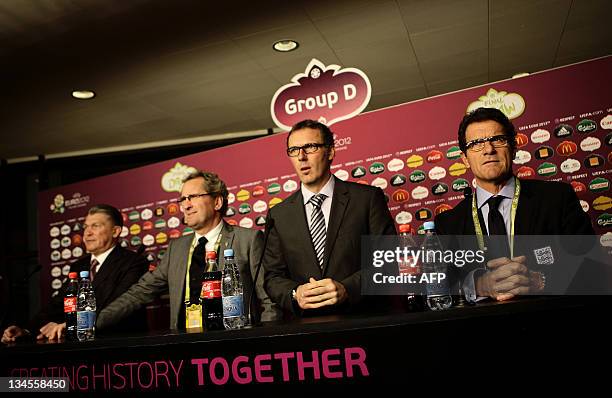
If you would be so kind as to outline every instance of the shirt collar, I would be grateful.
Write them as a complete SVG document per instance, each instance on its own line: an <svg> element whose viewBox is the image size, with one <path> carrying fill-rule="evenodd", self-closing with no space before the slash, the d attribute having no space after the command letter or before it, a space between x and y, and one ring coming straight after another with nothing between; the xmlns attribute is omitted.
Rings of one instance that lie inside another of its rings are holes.
<svg viewBox="0 0 612 398"><path fill-rule="evenodd" d="M112 246L112 247L108 249L104 252L97 256L93 254L91 256L92 259L96 259L98 262L98 264L102 265L112 250L114 249L115 245Z"/></svg>
<svg viewBox="0 0 612 398"><path fill-rule="evenodd" d="M196 232L195 237L192 243L193 246L195 247L200 238L204 236L207 240L207 242L211 242L215 243L223 227L223 222L221 221L220 220L219 224L204 235L202 235Z"/></svg>
<svg viewBox="0 0 612 398"><path fill-rule="evenodd" d="M497 195L497 196L501 196L512 199L514 197L515 185L515 179L513 175L512 177L508 179L503 187ZM476 188L477 201L477 205L479 209L485 204L490 197L494 196L492 193L484 189L477 185Z"/></svg>
<svg viewBox="0 0 612 398"><path fill-rule="evenodd" d="M327 198L331 198L333 195L335 184L335 178L332 174L328 181L320 191L319 193L326 195ZM309 190L302 184L301 187L301 192L303 197L303 201L304 205L308 203L312 196L317 194Z"/></svg>

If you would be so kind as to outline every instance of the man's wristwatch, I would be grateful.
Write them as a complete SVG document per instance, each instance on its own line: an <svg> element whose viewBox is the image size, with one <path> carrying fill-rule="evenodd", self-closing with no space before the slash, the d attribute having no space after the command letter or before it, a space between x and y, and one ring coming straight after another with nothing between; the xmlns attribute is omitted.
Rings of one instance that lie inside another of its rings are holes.
<svg viewBox="0 0 612 398"><path fill-rule="evenodd" d="M292 300L297 302L297 293L296 289L292 289L291 294L291 296Z"/></svg>
<svg viewBox="0 0 612 398"><path fill-rule="evenodd" d="M540 272L530 271L530 278L531 290L535 292L539 292L543 291L546 286L546 277L544 273Z"/></svg>

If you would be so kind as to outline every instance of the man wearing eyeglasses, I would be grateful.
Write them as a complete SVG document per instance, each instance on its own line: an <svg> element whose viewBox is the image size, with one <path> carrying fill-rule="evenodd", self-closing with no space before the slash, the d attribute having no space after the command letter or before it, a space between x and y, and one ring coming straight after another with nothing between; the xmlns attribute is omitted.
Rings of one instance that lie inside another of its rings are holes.
<svg viewBox="0 0 612 398"><path fill-rule="evenodd" d="M511 122L500 110L492 108L479 108L465 115L459 127L458 138L464 164L471 169L476 181L475 195L469 195L453 209L436 216L435 225L441 235L476 235L481 242L493 235L499 236L489 240L487 268L464 270L462 286L468 300L472 301L479 297L488 297L501 301L510 299L518 295L543 292L546 287L547 270L534 271L525 251L514 247L514 237L522 235L592 235L594 231L571 186L564 183L533 180L519 180L512 172L512 162L516 153L516 132Z"/></svg>
<svg viewBox="0 0 612 398"><path fill-rule="evenodd" d="M244 292L244 309L248 308L250 294L254 287L263 309L260 320L271 321L280 317L280 312L277 306L272 303L263 290L263 277L259 277L257 283L253 282L256 268L263 249L263 234L258 231L230 225L222 220L228 205L228 191L225 184L216 174L203 171L197 171L188 176L183 182L179 203L184 216L184 223L194 230L195 234L183 236L172 241L158 267L152 272L146 274L131 288L108 307L99 314L97 328L105 328L113 324L138 308L150 302L168 289L170 297L170 329L179 329L203 327L196 322L201 321L201 313L197 314L202 283L201 277L204 270L204 255L208 250L217 252L219 270L223 270L225 262L223 255L224 249L232 249L241 274ZM257 322L260 308L256 305L251 310Z"/></svg>
<svg viewBox="0 0 612 398"><path fill-rule="evenodd" d="M288 312L298 316L363 311L375 306L373 302L367 303L361 296L360 248L362 235L395 235L395 228L382 191L378 188L344 181L333 176L330 167L335 155L333 132L324 124L311 120L305 120L294 125L287 137L287 154L301 182L301 189L270 210L268 217L274 220L264 258L265 276L265 288L271 298Z"/></svg>

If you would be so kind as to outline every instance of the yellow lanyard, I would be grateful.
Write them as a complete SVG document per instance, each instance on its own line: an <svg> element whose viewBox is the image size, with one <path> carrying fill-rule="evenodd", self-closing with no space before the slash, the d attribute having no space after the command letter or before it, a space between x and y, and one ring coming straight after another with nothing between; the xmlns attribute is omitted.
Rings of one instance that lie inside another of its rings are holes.
<svg viewBox="0 0 612 398"><path fill-rule="evenodd" d="M189 275L189 271L191 263L192 256L196 245L194 245L195 239L195 233L194 237L190 246L190 249L188 257L187 269L186 273L185 294L185 303L190 302L190 290ZM221 239L222 231L221 231L218 236L214 246L214 251L218 253L219 248Z"/></svg>
<svg viewBox="0 0 612 398"><path fill-rule="evenodd" d="M514 256L513 250L514 248L514 231L516 212L518 205L521 187L520 186L520 182L518 178L514 177L515 181L515 186L514 195L512 200L511 215L511 219L510 248L510 257L513 258ZM476 194L472 198L472 215L476 233L477 237L478 243L480 250L487 250L484 244L484 237L482 229L479 221L477 205L476 200Z"/></svg>

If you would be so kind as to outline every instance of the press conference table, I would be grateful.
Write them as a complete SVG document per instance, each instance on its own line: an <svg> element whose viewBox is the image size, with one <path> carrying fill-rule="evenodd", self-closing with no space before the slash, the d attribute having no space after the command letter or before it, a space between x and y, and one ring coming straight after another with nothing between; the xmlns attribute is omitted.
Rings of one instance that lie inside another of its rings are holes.
<svg viewBox="0 0 612 398"><path fill-rule="evenodd" d="M542 379L542 369L553 372L557 377L568 372L568 362L580 364L582 369L594 363L592 358L610 354L611 325L600 318L608 312L608 297L541 297L520 299L504 303L487 302L440 312L398 313L383 315L326 317L301 319L285 323L274 323L243 330L192 333L173 331L133 335L98 336L91 342L40 343L26 342L0 348L1 377L12 376L19 377L68 376L72 391L220 391L257 389L264 392L285 387L321 390L325 387L341 385L349 387L447 380L458 380L475 375L497 377L504 371L534 371Z"/></svg>

